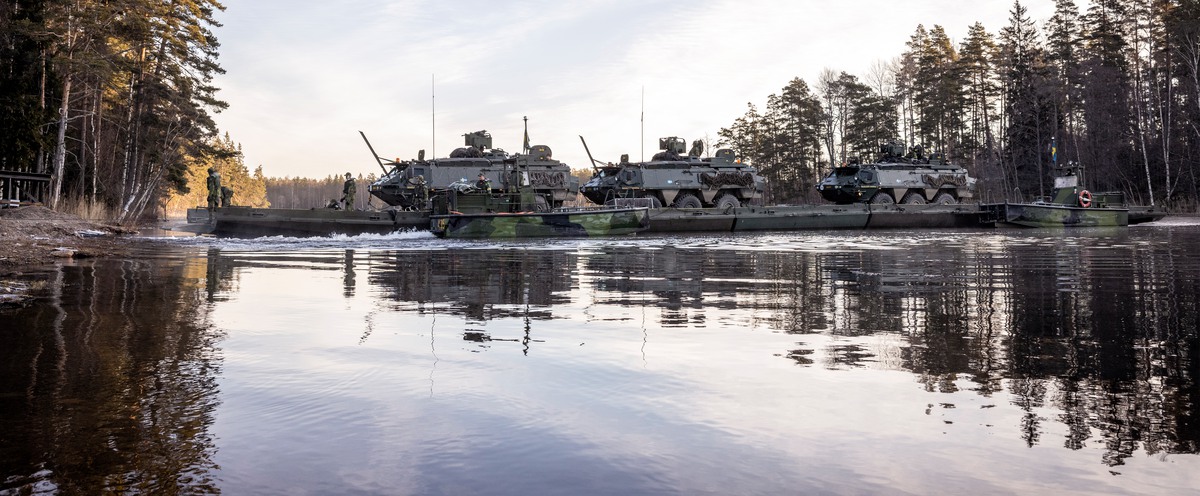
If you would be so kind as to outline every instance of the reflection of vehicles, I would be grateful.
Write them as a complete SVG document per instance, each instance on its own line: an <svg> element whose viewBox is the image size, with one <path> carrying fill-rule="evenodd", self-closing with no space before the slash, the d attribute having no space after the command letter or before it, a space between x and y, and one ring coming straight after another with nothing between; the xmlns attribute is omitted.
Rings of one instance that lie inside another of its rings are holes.
<svg viewBox="0 0 1200 496"><path fill-rule="evenodd" d="M608 204L619 198L646 198L653 207L668 205L681 208L725 207L737 207L762 197L764 182L755 169L736 160L732 150L720 149L713 158L699 158L703 151L703 143L697 140L685 156L685 142L682 138L671 137L659 139L661 151L654 155L651 161L642 163L630 163L624 154L619 164L611 164L597 167L592 178L581 188L581 192L592 202L603 205Z"/></svg>
<svg viewBox="0 0 1200 496"><path fill-rule="evenodd" d="M817 188L825 199L840 204L864 202L878 204L902 203L907 204L923 204L927 203L948 204L958 203L973 198L975 181L962 166L943 163L939 153L926 158L920 146L914 147L912 154L906 155L904 145L892 142L880 146L881 157L878 163L864 164L852 164L838 167L818 184Z"/></svg>
<svg viewBox="0 0 1200 496"><path fill-rule="evenodd" d="M370 185L369 192L389 205L409 209L427 209L426 200L457 181L473 178L482 173L493 183L493 187L502 190L511 189L503 171L518 170L521 178L537 197L544 208L561 206L563 202L574 198L578 190L578 180L573 177L567 165L552 158L550 147L539 145L530 147L527 153L510 155L501 149L492 149L492 137L486 130L465 134L465 147L456 149L446 158L425 160L423 150L416 160L390 162L390 170L385 169L385 175ZM376 157L382 166L384 161Z"/></svg>

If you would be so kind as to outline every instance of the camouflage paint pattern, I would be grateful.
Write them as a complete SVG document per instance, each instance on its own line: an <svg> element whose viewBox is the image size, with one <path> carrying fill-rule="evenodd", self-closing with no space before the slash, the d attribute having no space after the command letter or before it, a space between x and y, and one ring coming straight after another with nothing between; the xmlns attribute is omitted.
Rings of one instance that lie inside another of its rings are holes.
<svg viewBox="0 0 1200 496"><path fill-rule="evenodd" d="M439 237L463 239L517 238L524 237L592 237L630 234L644 230L650 225L646 208L625 208L621 209L605 209L544 213L517 213L433 215L430 219L430 230Z"/></svg>
<svg viewBox="0 0 1200 496"><path fill-rule="evenodd" d="M997 204L983 206L996 212L998 222L1027 227L1086 227L1127 226L1129 222L1129 210L1125 208L1087 208L1072 206L1049 204Z"/></svg>

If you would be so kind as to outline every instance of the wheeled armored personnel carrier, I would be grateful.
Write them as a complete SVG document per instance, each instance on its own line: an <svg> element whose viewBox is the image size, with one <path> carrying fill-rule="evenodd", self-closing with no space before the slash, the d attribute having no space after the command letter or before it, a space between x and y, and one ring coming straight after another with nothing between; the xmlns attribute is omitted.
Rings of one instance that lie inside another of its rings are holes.
<svg viewBox="0 0 1200 496"><path fill-rule="evenodd" d="M539 209L559 208L565 201L575 199L579 189L578 179L572 176L568 165L553 159L551 149L543 144L530 147L526 153L510 155L502 149L492 148L492 136L485 130L464 134L464 147L455 149L448 158L425 160L423 149L414 161L389 161L390 169L385 168L385 175L369 186L369 193L395 208L422 210L428 208L428 198L445 191L451 184L462 181L474 181L481 173L498 194L518 187L511 181L520 180L520 185L533 192Z"/></svg>
<svg viewBox="0 0 1200 496"><path fill-rule="evenodd" d="M737 207L761 199L765 188L764 180L755 169L736 160L732 149L719 149L712 158L700 158L704 150L702 141L696 139L690 151L685 150L686 142L677 136L659 139L660 152L656 153L649 162L630 163L627 155L622 155L620 163L595 167L594 175L580 190L587 199L599 205L611 204L619 198L645 198L651 207L672 206L680 208Z"/></svg>
<svg viewBox="0 0 1200 496"><path fill-rule="evenodd" d="M895 142L889 142L880 146L881 157L877 163L847 165L837 167L815 187L826 200L840 204L862 203L883 204L901 203L906 204L951 204L963 202L974 197L975 181L962 166L945 163L940 154L931 154L927 158L919 145L906 155L905 145Z"/></svg>

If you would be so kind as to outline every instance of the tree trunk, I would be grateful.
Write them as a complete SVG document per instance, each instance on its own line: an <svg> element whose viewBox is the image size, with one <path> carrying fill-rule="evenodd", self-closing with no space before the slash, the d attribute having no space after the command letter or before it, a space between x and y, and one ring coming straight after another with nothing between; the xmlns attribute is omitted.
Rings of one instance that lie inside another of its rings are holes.
<svg viewBox="0 0 1200 496"><path fill-rule="evenodd" d="M52 161L53 166L50 204L52 209L57 209L62 187L66 150L66 135L69 113L69 104L72 82L71 74L67 74L64 78L63 90L59 112L58 128L55 149Z"/></svg>

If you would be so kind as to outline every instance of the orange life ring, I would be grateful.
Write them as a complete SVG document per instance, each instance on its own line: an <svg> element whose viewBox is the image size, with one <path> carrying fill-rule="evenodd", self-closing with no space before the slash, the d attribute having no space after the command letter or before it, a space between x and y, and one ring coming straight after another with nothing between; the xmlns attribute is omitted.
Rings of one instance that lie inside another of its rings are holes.
<svg viewBox="0 0 1200 496"><path fill-rule="evenodd" d="M1090 192L1086 190L1081 190L1078 196L1078 202L1081 208L1089 208L1092 203L1092 196Z"/></svg>

